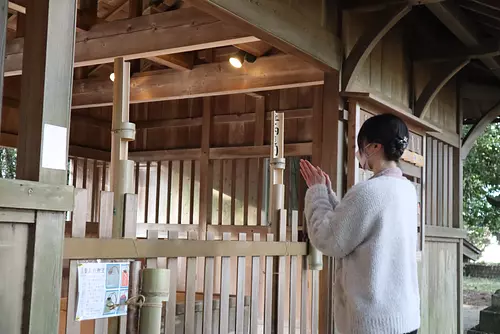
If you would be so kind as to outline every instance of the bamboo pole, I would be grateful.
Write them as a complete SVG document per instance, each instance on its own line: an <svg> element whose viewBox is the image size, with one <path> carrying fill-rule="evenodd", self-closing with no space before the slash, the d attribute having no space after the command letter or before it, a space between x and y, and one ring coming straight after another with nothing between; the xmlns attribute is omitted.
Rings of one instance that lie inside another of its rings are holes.
<svg viewBox="0 0 500 334"><path fill-rule="evenodd" d="M284 115L273 110L272 115L272 124L270 162L270 181L269 223L273 235L281 241L278 237L280 234L280 219L279 212L284 209L285 184L283 184L284 178L284 170L286 165L286 161L284 157ZM281 319L279 307L280 305L279 301L280 293L278 276L276 275L279 271L279 258L273 258L273 287L272 292L273 296L272 315L272 333L282 333L284 323L281 323ZM284 227L286 230L286 223Z"/></svg>
<svg viewBox="0 0 500 334"><path fill-rule="evenodd" d="M139 333L146 334L160 334L161 330L162 311L163 303L167 301L169 297L170 271L166 269L148 268L143 270L142 291L142 295L145 297L145 301L140 310L140 322Z"/></svg>
<svg viewBox="0 0 500 334"><path fill-rule="evenodd" d="M128 159L128 142L135 140L135 124L129 122L130 82L130 62L125 62L123 58L116 58L114 62L113 108L111 138L112 142L111 149L110 180L111 190L114 194L113 207L113 215L112 238L122 238L124 229L124 212L125 194L134 192L133 185L134 162ZM125 328L125 323L122 321L121 327L119 318L113 318L109 320L108 331L111 334L117 334L120 330Z"/></svg>

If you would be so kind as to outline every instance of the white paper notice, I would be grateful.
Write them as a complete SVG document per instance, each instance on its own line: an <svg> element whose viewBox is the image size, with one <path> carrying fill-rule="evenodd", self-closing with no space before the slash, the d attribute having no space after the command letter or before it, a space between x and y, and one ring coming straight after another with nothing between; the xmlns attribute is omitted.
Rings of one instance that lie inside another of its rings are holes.
<svg viewBox="0 0 500 334"><path fill-rule="evenodd" d="M78 298L76 316L76 321L113 317L126 315L127 311L126 302L128 300L129 268L129 263L80 263L78 266Z"/></svg>
<svg viewBox="0 0 500 334"><path fill-rule="evenodd" d="M45 124L43 131L42 163L42 167L45 168L61 170L65 170L67 166L67 128L53 125L49 124Z"/></svg>

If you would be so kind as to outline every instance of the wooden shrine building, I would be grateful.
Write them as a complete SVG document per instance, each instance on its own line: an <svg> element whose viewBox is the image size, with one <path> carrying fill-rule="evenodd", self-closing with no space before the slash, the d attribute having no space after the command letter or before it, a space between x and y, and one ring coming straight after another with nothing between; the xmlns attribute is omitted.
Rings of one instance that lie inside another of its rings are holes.
<svg viewBox="0 0 500 334"><path fill-rule="evenodd" d="M298 170L298 160L306 157L329 173L339 196L370 174L360 169L355 159L357 131L366 119L379 113L393 113L405 119L411 131L410 145L400 164L405 176L415 184L420 202L419 246L414 251L418 260L422 308L422 334L462 334L462 276L464 231L462 220L462 162L480 135L500 114L500 4L493 0L184 0L0 0L0 89L2 97L0 146L17 148L17 179L0 181L0 334L97 333L138 333L127 318L75 321L78 260L140 260L145 268L170 268L170 295L165 307L164 332L174 333L333 333L333 258L314 266L303 238L303 201L306 188ZM281 181L272 177L269 161L275 117L281 119L286 165ZM280 211L269 205L277 184L285 191ZM462 124L475 124L470 132L462 135Z"/></svg>

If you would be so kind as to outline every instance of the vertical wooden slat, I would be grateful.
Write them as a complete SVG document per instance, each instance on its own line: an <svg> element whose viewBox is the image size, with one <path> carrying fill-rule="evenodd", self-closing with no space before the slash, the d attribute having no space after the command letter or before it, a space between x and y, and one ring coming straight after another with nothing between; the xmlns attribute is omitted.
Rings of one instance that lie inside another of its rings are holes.
<svg viewBox="0 0 500 334"><path fill-rule="evenodd" d="M211 224L218 225L219 223L219 219L220 205L219 207L221 189L220 186L220 168L221 160L215 160L210 162L212 167L210 171L212 175L211 184L212 189L210 190L212 194L211 201Z"/></svg>
<svg viewBox="0 0 500 334"><path fill-rule="evenodd" d="M160 201L161 196L162 174L162 162L158 160L157 164L157 168L156 187L156 197L155 210L156 208L155 215L155 222L156 224L160 223L160 207L161 202Z"/></svg>
<svg viewBox="0 0 500 334"><path fill-rule="evenodd" d="M289 305L290 309L289 316L289 334L296 334L296 326L297 314L296 310L297 306L297 294L298 290L297 281L297 256L290 256L290 286L289 291L290 295L289 300ZM298 211L292 211L291 222L291 242L298 242Z"/></svg>
<svg viewBox="0 0 500 334"><path fill-rule="evenodd" d="M168 175L167 186L166 207L166 214L167 224L172 223L174 223L170 216L172 205L171 207L171 202L172 182L172 161L168 161L168 172L167 170Z"/></svg>
<svg viewBox="0 0 500 334"><path fill-rule="evenodd" d="M225 164L223 160L220 161L219 170L219 190L218 211L218 224L221 225L225 222L223 222L224 212L223 214L224 208L224 202L225 198L224 193L224 166Z"/></svg>
<svg viewBox="0 0 500 334"><path fill-rule="evenodd" d="M267 223L263 220L264 212L263 207L264 185L264 171L263 164L264 160L261 158L258 159L257 167L258 171L257 178L257 224L258 226L267 225Z"/></svg>
<svg viewBox="0 0 500 334"><path fill-rule="evenodd" d="M426 170L425 175L425 202L426 204L424 208L425 212L425 219L423 224L431 225L432 218L432 209L431 205L432 193L432 138L426 136L425 146L426 144L425 167ZM424 205L424 203L421 204Z"/></svg>
<svg viewBox="0 0 500 334"><path fill-rule="evenodd" d="M264 318L264 334L271 334L273 318L272 320L273 308L273 256L266 256L265 281L265 285ZM267 241L270 242L274 241L274 234L267 234Z"/></svg>
<svg viewBox="0 0 500 334"><path fill-rule="evenodd" d="M248 226L249 218L249 197L250 193L249 188L249 182L250 178L249 171L249 159L245 159L244 162L244 185L243 212L243 225Z"/></svg>
<svg viewBox="0 0 500 334"><path fill-rule="evenodd" d="M221 224L226 225L232 225L234 221L234 211L233 202L234 196L233 189L234 185L233 180L233 168L234 160L223 160L223 171L222 175L223 181L222 205L223 204L222 220Z"/></svg>
<svg viewBox="0 0 500 334"><path fill-rule="evenodd" d="M320 272L317 270L312 270L312 282L311 286L312 290L311 309L311 333L318 333L319 327L319 297L320 299L319 292L319 276Z"/></svg>
<svg viewBox="0 0 500 334"><path fill-rule="evenodd" d="M212 189L213 185L212 183L213 173L211 169L211 163L209 159L210 139L212 127L211 120L213 101L213 97L205 97L203 100L203 107L201 145L200 168L200 179L199 186L200 190L199 199L199 216L200 232L199 236L202 240L205 237L207 229L207 222L212 220L209 216L210 203L212 199Z"/></svg>
<svg viewBox="0 0 500 334"><path fill-rule="evenodd" d="M80 322L75 321L76 314L77 294L77 285L78 261L70 261L67 307L66 320L66 334L80 334ZM72 238L85 238L87 210L87 191L84 189L75 189L75 207L73 212L72 231Z"/></svg>
<svg viewBox="0 0 500 334"><path fill-rule="evenodd" d="M442 186L442 219L441 217L442 222L442 226L448 227L449 223L448 218L448 197L449 185L448 181L449 179L449 165L448 167L449 158L448 154L449 152L447 144L443 144L443 156L442 154L443 167L442 182L441 180Z"/></svg>
<svg viewBox="0 0 500 334"><path fill-rule="evenodd" d="M221 267L220 306L220 325L219 332L220 334L229 333L229 298L231 283L230 277L231 275L231 261L230 257L221 257ZM223 240L227 241L231 240L231 233L223 233Z"/></svg>
<svg viewBox="0 0 500 334"><path fill-rule="evenodd" d="M167 303L167 314L166 314L164 327L165 329L165 333L175 333L176 315L176 296L177 286L178 264L178 258L167 258L167 266L170 271L170 284L169 291L173 293L169 293L169 299ZM170 231L168 234L168 240L178 240L178 232Z"/></svg>
<svg viewBox="0 0 500 334"><path fill-rule="evenodd" d="M86 159L83 159L83 177L82 181L83 183L82 188L86 189L87 187L88 168L88 159L84 158Z"/></svg>
<svg viewBox="0 0 500 334"><path fill-rule="evenodd" d="M246 257L237 257L237 282L236 305L236 333L244 333L244 300L245 294L246 262ZM246 233L239 233L239 242L246 242Z"/></svg>
<svg viewBox="0 0 500 334"><path fill-rule="evenodd" d="M245 191L246 189L245 184L247 176L245 172L246 160L244 159L238 159L233 161L233 180L234 180L233 184L234 200L233 198L234 216L234 225L244 225L246 224L245 220L247 220L244 215L245 209Z"/></svg>
<svg viewBox="0 0 500 334"><path fill-rule="evenodd" d="M437 208L437 219L436 221L438 226L444 226L443 217L443 208L444 204L443 199L443 179L444 181L443 174L443 143L439 141L438 143L437 170L437 204L436 202Z"/></svg>
<svg viewBox="0 0 500 334"><path fill-rule="evenodd" d="M454 204L453 206L454 198L454 193L455 189L454 180L454 169L455 171L454 163L455 163L453 155L454 155L454 149L452 146L448 146L448 159L449 157L448 166L448 201L446 205L448 206L448 218L449 228L453 228L454 224L453 217L453 212Z"/></svg>
<svg viewBox="0 0 500 334"><path fill-rule="evenodd" d="M256 256L252 258L251 296L250 331L251 334L257 334L259 329L260 305L260 264L261 260L260 257ZM253 233L253 241L260 241L260 233Z"/></svg>
<svg viewBox="0 0 500 334"><path fill-rule="evenodd" d="M191 160L191 174L190 193L189 214L189 224L193 224L194 223L194 219L195 199L195 191L196 171L196 165L195 160ZM196 203L198 200L197 198Z"/></svg>
<svg viewBox="0 0 500 334"><path fill-rule="evenodd" d="M157 240L158 240L159 234L160 233L156 230L147 230L147 239L152 241ZM156 258L147 258L146 261L146 267L149 268L158 268L158 259Z"/></svg>
<svg viewBox="0 0 500 334"><path fill-rule="evenodd" d="M191 206L191 202L192 196L191 189L192 181L191 183L192 173L192 169L193 165L191 160L180 161L182 166L183 166L182 183L181 204L180 208L181 216L181 221L178 223L186 224L190 224L191 220L190 211Z"/></svg>
<svg viewBox="0 0 500 334"><path fill-rule="evenodd" d="M213 257L206 257L205 260L204 290L204 296L203 319L203 334L212 334L213 309L214 277L214 266L215 262ZM206 240L210 241L214 240L214 234L210 232L206 233Z"/></svg>
<svg viewBox="0 0 500 334"><path fill-rule="evenodd" d="M438 155L438 143L436 139L432 139L432 166L431 175L432 179L431 188L431 199L432 197L431 204L431 225L437 225L438 221L438 211L437 207L438 203L438 160L439 156Z"/></svg>
<svg viewBox="0 0 500 334"><path fill-rule="evenodd" d="M150 193L149 195L150 189L150 182L151 180L150 176L151 168L151 163L149 160L146 164L146 183L145 198L144 217L144 223L149 223L149 218L148 220L149 214L149 209Z"/></svg>
<svg viewBox="0 0 500 334"><path fill-rule="evenodd" d="M182 225L183 211L182 209L183 207L184 184L184 161L179 161L179 170L178 177L179 175L178 196L178 205L177 209L178 213L178 219L177 223Z"/></svg>
<svg viewBox="0 0 500 334"><path fill-rule="evenodd" d="M99 239L109 239L112 237L113 217L113 204L114 194L111 192L107 192L101 191L100 206L99 229ZM106 334L108 330L108 319L99 319L95 321L95 327L94 334Z"/></svg>
<svg viewBox="0 0 500 334"><path fill-rule="evenodd" d="M197 257L190 257L186 259L186 293L185 312L184 323L185 333L190 334L195 333L195 301L196 285L196 281ZM196 233L191 231L188 235L188 240L196 240Z"/></svg>
<svg viewBox="0 0 500 334"><path fill-rule="evenodd" d="M77 169L78 163L78 159L76 158L72 158L73 166L73 178L72 184L76 189L77 185L78 169L78 167Z"/></svg>
<svg viewBox="0 0 500 334"><path fill-rule="evenodd" d="M301 299L300 322L300 334L307 334L307 325L308 315L307 311L308 301L308 273L309 273L307 265L307 256L301 256L302 261L301 266Z"/></svg>
<svg viewBox="0 0 500 334"><path fill-rule="evenodd" d="M247 189L248 203L247 214L248 216L247 225L253 226L258 225L258 214L259 210L258 199L258 185L260 181L258 177L259 159L248 159L248 178Z"/></svg>
<svg viewBox="0 0 500 334"><path fill-rule="evenodd" d="M286 257L281 255L278 259L278 283L277 300L274 302L277 303L277 334L284 334L285 320L285 311L287 307L285 300L287 291L286 268ZM279 242L286 242L286 236L287 228L286 230L287 220L287 210L283 209L279 211Z"/></svg>
<svg viewBox="0 0 500 334"><path fill-rule="evenodd" d="M124 203L124 238L136 238L137 224L137 194L125 194Z"/></svg>
<svg viewBox="0 0 500 334"><path fill-rule="evenodd" d="M169 184L170 204L169 213L170 219L169 223L174 224L178 224L180 219L179 204L180 206L181 201L180 199L181 179L180 175L181 163L180 161L171 161L171 177L169 177Z"/></svg>
<svg viewBox="0 0 500 334"><path fill-rule="evenodd" d="M236 200L237 202L236 195L236 191L238 186L237 177L237 171L238 161L240 160L230 160L231 166L231 174L230 191L229 195L230 197L231 209L230 219L231 225L236 225Z"/></svg>

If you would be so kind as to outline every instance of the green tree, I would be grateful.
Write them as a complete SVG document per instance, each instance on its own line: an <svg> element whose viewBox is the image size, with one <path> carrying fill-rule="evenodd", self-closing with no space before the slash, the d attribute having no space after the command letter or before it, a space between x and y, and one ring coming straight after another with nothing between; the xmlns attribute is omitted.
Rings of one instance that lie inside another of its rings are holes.
<svg viewBox="0 0 500 334"><path fill-rule="evenodd" d="M496 123L489 126L486 132L479 138L464 162L464 168L463 173L464 181L463 198L464 196L463 211L464 222L468 230L469 238L480 248L484 246L487 239L491 234L500 234L500 210L494 207L488 202L487 197L500 195L500 124ZM471 128L468 126L464 128L464 134Z"/></svg>
<svg viewBox="0 0 500 334"><path fill-rule="evenodd" d="M17 153L16 149L8 148L0 148L0 174L1 178L15 179L16 175L16 167Z"/></svg>

